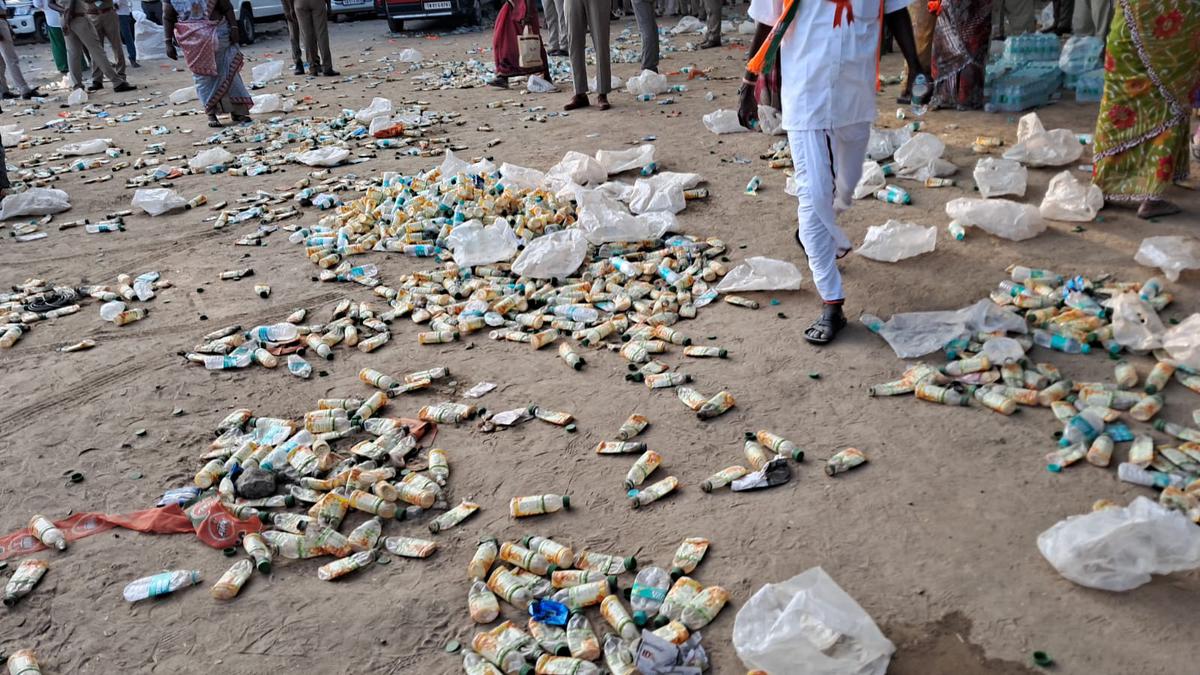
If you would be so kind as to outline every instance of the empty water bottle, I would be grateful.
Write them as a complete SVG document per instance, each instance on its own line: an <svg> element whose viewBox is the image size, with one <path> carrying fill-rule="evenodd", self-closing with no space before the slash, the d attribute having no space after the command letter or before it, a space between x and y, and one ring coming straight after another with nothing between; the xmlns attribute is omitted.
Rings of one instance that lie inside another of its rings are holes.
<svg viewBox="0 0 1200 675"><path fill-rule="evenodd" d="M123 594L128 603L168 594L182 588L196 584L200 581L201 575L200 570L176 570L141 578L130 583L124 588Z"/></svg>
<svg viewBox="0 0 1200 675"><path fill-rule="evenodd" d="M912 111L915 116L920 117L924 115L928 109L928 105L924 101L930 90L930 84L924 74L918 74L913 83L911 91L911 99Z"/></svg>
<svg viewBox="0 0 1200 675"><path fill-rule="evenodd" d="M1034 341L1037 345L1048 348L1067 353L1081 353L1086 354L1090 352L1090 345L1081 342L1074 338L1050 333L1046 331L1039 330L1035 330L1033 334Z"/></svg>
<svg viewBox="0 0 1200 675"><path fill-rule="evenodd" d="M638 572L630 593L630 602L634 612L633 617L638 626L645 626L650 618L657 614L671 585L671 577L667 571L658 567L653 566L644 568Z"/></svg>

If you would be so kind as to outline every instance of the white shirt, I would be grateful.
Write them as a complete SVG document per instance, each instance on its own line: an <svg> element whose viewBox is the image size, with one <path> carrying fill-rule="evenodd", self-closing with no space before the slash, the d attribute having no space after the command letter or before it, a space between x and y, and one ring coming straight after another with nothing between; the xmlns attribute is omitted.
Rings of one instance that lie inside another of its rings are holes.
<svg viewBox="0 0 1200 675"><path fill-rule="evenodd" d="M913 0L849 0L855 20L849 23L844 15L840 27L833 27L837 4L828 0L793 0L799 4L795 17L780 46L782 125L786 131L801 131L836 128L876 120L876 68L881 29L881 2L886 13L907 7ZM751 0L749 16L759 23L774 25L783 12L784 0Z"/></svg>
<svg viewBox="0 0 1200 675"><path fill-rule="evenodd" d="M60 13L49 6L47 0L34 0L34 8L42 10L47 26L61 29L62 25L62 18Z"/></svg>
<svg viewBox="0 0 1200 675"><path fill-rule="evenodd" d="M116 13L119 15L130 16L132 15L132 0L115 0Z"/></svg>

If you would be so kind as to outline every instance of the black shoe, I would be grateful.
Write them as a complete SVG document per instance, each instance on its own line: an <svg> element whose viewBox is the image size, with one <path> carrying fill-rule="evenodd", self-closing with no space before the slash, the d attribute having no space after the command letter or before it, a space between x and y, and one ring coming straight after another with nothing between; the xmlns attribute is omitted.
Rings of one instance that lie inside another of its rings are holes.
<svg viewBox="0 0 1200 675"><path fill-rule="evenodd" d="M301 75L305 74L305 70L302 63L297 63L294 68L293 74L297 75Z"/></svg>
<svg viewBox="0 0 1200 675"><path fill-rule="evenodd" d="M140 68L141 66L142 65L135 60L131 60L131 64L133 68Z"/></svg>
<svg viewBox="0 0 1200 675"><path fill-rule="evenodd" d="M698 47L701 49L708 49L717 48L721 46L721 41L705 41Z"/></svg>
<svg viewBox="0 0 1200 675"><path fill-rule="evenodd" d="M327 69L322 72L322 75L328 77L333 77L340 76L340 74L337 70Z"/></svg>
<svg viewBox="0 0 1200 675"><path fill-rule="evenodd" d="M122 82L124 83L119 84L114 87L114 92L120 93L137 90L137 86L126 82Z"/></svg>
<svg viewBox="0 0 1200 675"><path fill-rule="evenodd" d="M27 100L37 96L41 96L41 94L36 86L21 95L21 98Z"/></svg>
<svg viewBox="0 0 1200 675"><path fill-rule="evenodd" d="M18 95L10 91L6 91L0 94L0 98L7 100L10 99L14 99L18 98Z"/></svg>
<svg viewBox="0 0 1200 675"><path fill-rule="evenodd" d="M87 92L93 92L98 91L104 88L102 83L93 83L87 87Z"/></svg>

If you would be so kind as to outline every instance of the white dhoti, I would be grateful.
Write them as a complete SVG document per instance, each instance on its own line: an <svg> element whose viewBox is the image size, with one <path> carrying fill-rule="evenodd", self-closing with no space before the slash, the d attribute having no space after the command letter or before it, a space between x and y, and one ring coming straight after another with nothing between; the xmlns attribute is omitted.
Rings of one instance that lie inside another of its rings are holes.
<svg viewBox="0 0 1200 675"><path fill-rule="evenodd" d="M836 216L850 207L854 189L860 179L871 127L869 121L831 129L787 132L794 165L798 204L798 234L806 252L816 288L824 301L839 301L845 299L841 275L836 263L837 258L852 249L851 241L836 223Z"/></svg>

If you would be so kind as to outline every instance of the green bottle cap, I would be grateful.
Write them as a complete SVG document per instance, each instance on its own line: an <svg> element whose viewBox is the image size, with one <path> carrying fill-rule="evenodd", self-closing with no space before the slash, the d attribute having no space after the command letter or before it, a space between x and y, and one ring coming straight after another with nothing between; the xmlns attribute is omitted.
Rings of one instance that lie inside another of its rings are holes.
<svg viewBox="0 0 1200 675"><path fill-rule="evenodd" d="M634 623L639 627L644 627L647 623L649 618L646 612L641 610L639 610L634 612L633 617Z"/></svg>
<svg viewBox="0 0 1200 675"><path fill-rule="evenodd" d="M257 564L257 568L261 573L265 574L269 574L271 571L271 561L267 560L260 560Z"/></svg>
<svg viewBox="0 0 1200 675"><path fill-rule="evenodd" d="M676 581L686 573L679 567L672 567L670 571L670 576L672 581Z"/></svg>
<svg viewBox="0 0 1200 675"><path fill-rule="evenodd" d="M624 559L624 565L628 571L634 571L637 567L637 560L633 555Z"/></svg>
<svg viewBox="0 0 1200 675"><path fill-rule="evenodd" d="M1164 419L1159 419L1154 422L1154 428L1160 432L1164 430L1166 423Z"/></svg>
<svg viewBox="0 0 1200 675"><path fill-rule="evenodd" d="M654 618L653 625L655 629L660 628L666 625L670 622L670 619L664 615L660 614Z"/></svg>
<svg viewBox="0 0 1200 675"><path fill-rule="evenodd" d="M557 572L559 568L557 564L552 563L548 565L546 575L552 575L556 570Z"/></svg>
<svg viewBox="0 0 1200 675"><path fill-rule="evenodd" d="M1043 668L1048 668L1054 664L1054 660L1048 653L1041 651L1035 651L1032 655L1033 660L1036 665Z"/></svg>
<svg viewBox="0 0 1200 675"><path fill-rule="evenodd" d="M564 509L570 509L570 499L569 495L563 495L562 500Z"/></svg>

